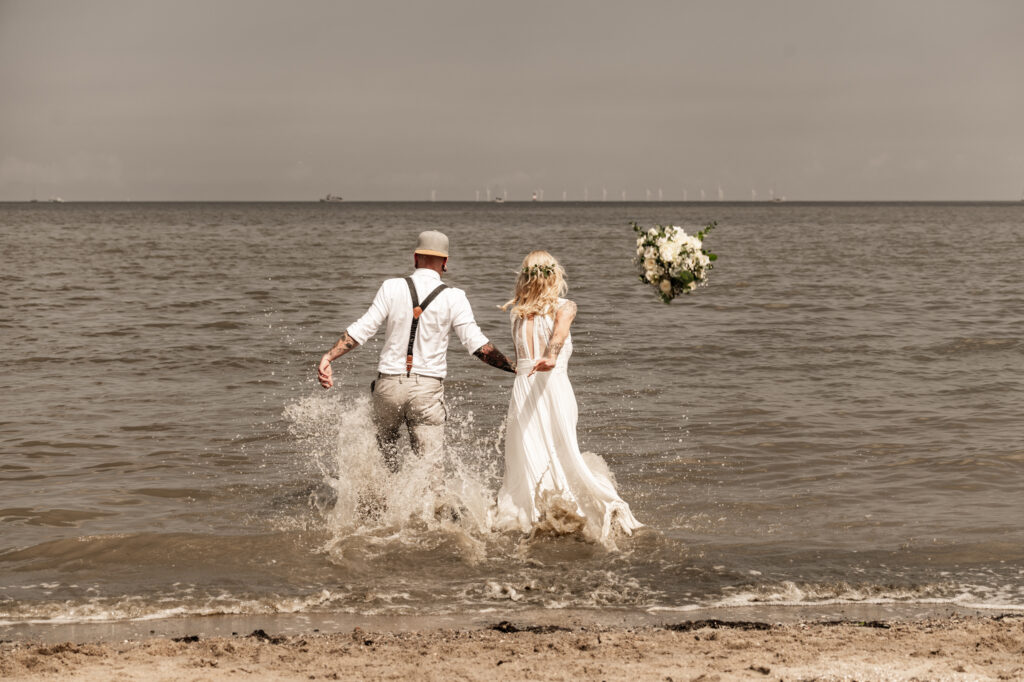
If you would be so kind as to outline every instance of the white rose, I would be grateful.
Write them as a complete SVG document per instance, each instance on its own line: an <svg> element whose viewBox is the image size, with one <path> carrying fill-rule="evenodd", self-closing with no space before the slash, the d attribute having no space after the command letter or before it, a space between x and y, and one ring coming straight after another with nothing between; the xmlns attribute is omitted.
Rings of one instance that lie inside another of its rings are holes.
<svg viewBox="0 0 1024 682"><path fill-rule="evenodd" d="M668 241L660 246L659 252L663 261L670 263L676 260L680 253L680 245L673 241Z"/></svg>
<svg viewBox="0 0 1024 682"><path fill-rule="evenodd" d="M670 280L666 279L663 279L660 284L659 287L662 292L667 295L671 293L672 289L672 285Z"/></svg>
<svg viewBox="0 0 1024 682"><path fill-rule="evenodd" d="M655 258L649 257L644 260L644 268L649 271L654 270L657 266L657 262Z"/></svg>

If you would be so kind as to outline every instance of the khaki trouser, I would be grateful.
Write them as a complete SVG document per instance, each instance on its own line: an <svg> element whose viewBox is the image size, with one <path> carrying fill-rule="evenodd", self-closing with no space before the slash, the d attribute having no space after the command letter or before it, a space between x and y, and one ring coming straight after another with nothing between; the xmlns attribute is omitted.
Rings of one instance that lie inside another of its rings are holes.
<svg viewBox="0 0 1024 682"><path fill-rule="evenodd" d="M399 471L401 463L398 456L397 442L401 425L406 423L414 452L421 456L439 456L443 445L444 426L447 414L443 399L443 382L439 379L414 374L410 376L400 375L378 375L378 379L371 385L372 395L372 417L377 433L377 440L385 463L392 472Z"/></svg>

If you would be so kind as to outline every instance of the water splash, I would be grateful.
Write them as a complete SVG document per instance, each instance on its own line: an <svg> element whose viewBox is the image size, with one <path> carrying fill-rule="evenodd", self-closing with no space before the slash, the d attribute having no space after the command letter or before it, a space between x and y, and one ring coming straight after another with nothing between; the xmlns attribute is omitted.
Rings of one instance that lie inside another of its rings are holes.
<svg viewBox="0 0 1024 682"><path fill-rule="evenodd" d="M394 473L385 466L377 446L368 397L345 399L317 394L288 405L285 411L292 435L302 443L321 478L322 486L310 499L330 537L323 549L340 560L366 558L384 549L450 545L466 559L475 562L485 557L485 544L490 534L499 459L487 453L494 445L473 435L472 412L447 424L445 448L439 453L420 455L412 450L404 436L400 446L401 468Z"/></svg>
<svg viewBox="0 0 1024 682"><path fill-rule="evenodd" d="M401 468L392 473L384 464L376 443L368 396L350 399L338 395L316 394L289 404L284 412L292 435L302 444L322 483L311 495L311 504L329 538L321 549L349 568L371 570L372 560L382 558L424 561L439 561L441 557L427 557L426 553L454 554L463 562L473 563L498 558L525 560L539 544L558 536L586 540L585 525L576 514L575 505L560 506L555 499L530 535L497 532L493 526L497 493L503 471L503 423L496 434L480 434L475 427L472 410L461 411L447 423L445 448L438 453L419 455L413 451L404 435L400 446ZM604 460L590 452L583 454L589 466L614 480ZM618 532L608 537L604 549L614 551L625 535Z"/></svg>

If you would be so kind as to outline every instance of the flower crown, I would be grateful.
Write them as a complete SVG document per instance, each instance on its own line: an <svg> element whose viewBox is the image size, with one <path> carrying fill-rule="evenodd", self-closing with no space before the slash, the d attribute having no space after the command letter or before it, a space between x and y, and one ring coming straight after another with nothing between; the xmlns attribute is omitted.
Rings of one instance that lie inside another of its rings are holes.
<svg viewBox="0 0 1024 682"><path fill-rule="evenodd" d="M525 274L531 279L539 277L549 277L553 275L555 271L555 266L551 265L534 265L530 266L524 266L521 271L524 275Z"/></svg>

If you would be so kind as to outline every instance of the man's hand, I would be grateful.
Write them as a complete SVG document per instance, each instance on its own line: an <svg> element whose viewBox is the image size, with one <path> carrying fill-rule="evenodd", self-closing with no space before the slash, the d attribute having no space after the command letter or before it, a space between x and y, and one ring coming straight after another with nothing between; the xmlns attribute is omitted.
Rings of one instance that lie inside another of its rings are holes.
<svg viewBox="0 0 1024 682"><path fill-rule="evenodd" d="M326 389L333 386L332 370L330 362L329 354L325 354L321 359L318 368L318 380L322 387Z"/></svg>

